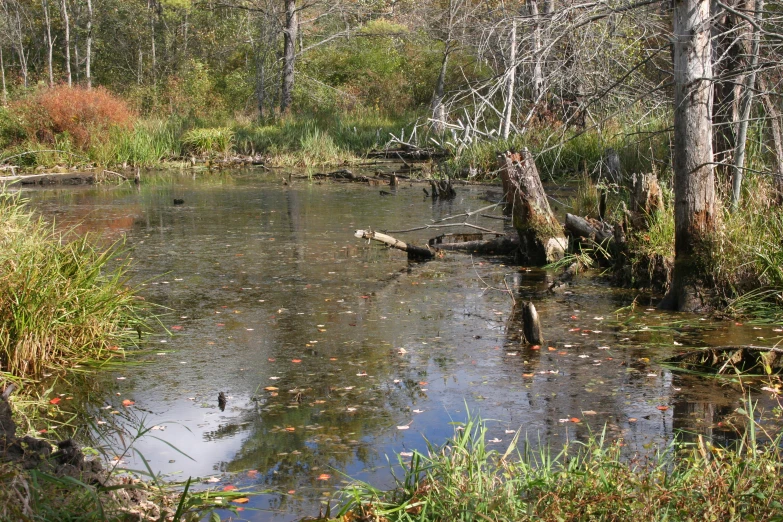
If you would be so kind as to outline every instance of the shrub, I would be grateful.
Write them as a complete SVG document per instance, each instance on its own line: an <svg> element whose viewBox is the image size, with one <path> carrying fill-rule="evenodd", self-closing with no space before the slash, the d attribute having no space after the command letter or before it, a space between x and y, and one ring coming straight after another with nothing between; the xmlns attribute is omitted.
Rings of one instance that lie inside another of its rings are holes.
<svg viewBox="0 0 783 522"><path fill-rule="evenodd" d="M20 124L28 138L33 138L40 142L54 144L59 136L67 134L75 146L82 150L86 150L91 146L107 138L110 130L115 127L131 128L136 117L126 103L100 86L90 90L80 87L58 86L41 90L31 96L16 102L11 106L10 111L18 116Z"/></svg>

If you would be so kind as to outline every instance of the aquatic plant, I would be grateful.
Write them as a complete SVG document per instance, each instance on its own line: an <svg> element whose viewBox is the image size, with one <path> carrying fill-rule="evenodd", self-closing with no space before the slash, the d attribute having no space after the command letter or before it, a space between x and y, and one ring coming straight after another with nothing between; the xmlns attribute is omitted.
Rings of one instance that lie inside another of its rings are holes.
<svg viewBox="0 0 783 522"><path fill-rule="evenodd" d="M229 154L232 149L234 141L234 133L229 127L218 127L214 128L195 128L190 130L184 134L181 141L184 149L195 154L221 154L225 156Z"/></svg>
<svg viewBox="0 0 783 522"><path fill-rule="evenodd" d="M59 232L26 209L20 196L0 192L0 370L2 374L24 379L38 379L46 372L57 372L88 360L104 360L123 353L121 346L136 338L138 328L144 328L143 305L127 285L125 264L109 269L119 251L119 243L104 249L97 249L87 237L72 239Z"/></svg>

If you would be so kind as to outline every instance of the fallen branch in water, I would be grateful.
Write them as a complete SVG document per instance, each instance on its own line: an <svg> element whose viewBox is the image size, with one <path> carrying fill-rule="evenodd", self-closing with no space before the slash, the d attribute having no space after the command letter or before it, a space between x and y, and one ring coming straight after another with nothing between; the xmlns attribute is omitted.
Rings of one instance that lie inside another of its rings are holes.
<svg viewBox="0 0 783 522"><path fill-rule="evenodd" d="M434 258L434 252L429 249L408 244L393 237L385 234L368 230L356 230L355 237L381 242L391 247L407 252L409 259L428 260Z"/></svg>

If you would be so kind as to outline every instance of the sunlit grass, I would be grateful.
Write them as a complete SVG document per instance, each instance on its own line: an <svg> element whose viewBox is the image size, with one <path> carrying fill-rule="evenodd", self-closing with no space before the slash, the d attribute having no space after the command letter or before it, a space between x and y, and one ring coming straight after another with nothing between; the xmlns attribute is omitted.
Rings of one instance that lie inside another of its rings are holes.
<svg viewBox="0 0 783 522"><path fill-rule="evenodd" d="M571 520L633 521L638 520L772 520L783 515L779 492L782 485L780 439L764 444L757 442L753 411L744 411L748 424L744 434L734 448L720 448L699 437L696 443L673 442L650 457L624 457L622 440L608 441L604 433L592 435L586 442L571 442L554 455L549 448L532 451L516 437L503 452L489 448L486 425L479 419L472 418L457 427L453 436L443 445L428 444L427 454L415 452L410 463L399 460L405 471L394 489L383 491L364 483L355 483L343 493L344 502L338 520L436 521L525 520L563 521Z"/></svg>
<svg viewBox="0 0 783 522"><path fill-rule="evenodd" d="M103 250L97 249L88 238L66 238L50 225L35 217L25 207L19 195L0 193L0 365L3 374L22 379L39 379L47 372L57 372L85 361L107 359L122 353L122 346L137 337L137 328L143 328L143 303L136 298L127 284L124 265L110 270L107 266L117 254L117 244Z"/></svg>

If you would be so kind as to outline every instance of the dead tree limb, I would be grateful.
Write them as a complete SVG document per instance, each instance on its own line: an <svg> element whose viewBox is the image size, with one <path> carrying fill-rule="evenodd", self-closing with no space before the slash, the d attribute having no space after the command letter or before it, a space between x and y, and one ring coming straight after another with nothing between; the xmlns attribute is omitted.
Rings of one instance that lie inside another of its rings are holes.
<svg viewBox="0 0 783 522"><path fill-rule="evenodd" d="M387 230L384 232L393 233L403 233L421 230L438 228L461 227L463 226L469 228L475 229L480 231L499 235L503 235L503 233L483 227L465 222L466 223L437 224L429 224L403 230Z"/></svg>
<svg viewBox="0 0 783 522"><path fill-rule="evenodd" d="M485 240L475 240L449 243L443 242L444 237L440 236L429 240L429 245L440 250L461 251L471 253L493 255L509 255L514 253L519 247L519 239L517 238L506 236Z"/></svg>
<svg viewBox="0 0 783 522"><path fill-rule="evenodd" d="M373 240L383 243L391 247L407 252L409 259L424 260L433 259L434 253L428 248L419 247L405 243L391 236L381 233L368 230L356 230L355 237L364 239Z"/></svg>
<svg viewBox="0 0 783 522"><path fill-rule="evenodd" d="M599 244L614 241L614 227L604 222L591 218L584 218L571 214L566 214L565 223L565 230L571 234L574 238L584 238L589 239Z"/></svg>

